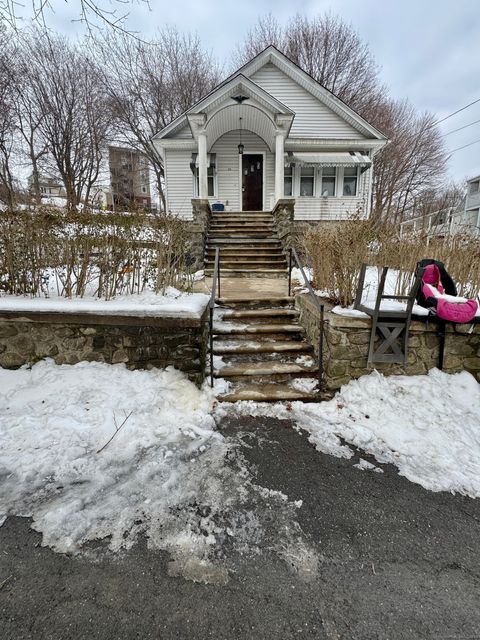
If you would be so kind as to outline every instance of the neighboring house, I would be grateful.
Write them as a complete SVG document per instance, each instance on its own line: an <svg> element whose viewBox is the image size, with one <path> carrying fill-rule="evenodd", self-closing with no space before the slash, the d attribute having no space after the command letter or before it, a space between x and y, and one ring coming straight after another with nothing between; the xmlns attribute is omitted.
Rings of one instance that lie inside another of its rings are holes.
<svg viewBox="0 0 480 640"><path fill-rule="evenodd" d="M66 191L62 182L59 178L48 177L44 175L39 175L39 185L42 201L61 199L66 199ZM30 192L33 192L33 175L30 175L28 179L28 187Z"/></svg>
<svg viewBox="0 0 480 640"><path fill-rule="evenodd" d="M444 237L448 235L480 235L480 175L467 181L467 192L462 202L456 207L450 207L421 216L417 216L401 223L401 235L414 232L422 232L426 234L428 238L440 237Z"/></svg>
<svg viewBox="0 0 480 640"><path fill-rule="evenodd" d="M153 141L164 159L167 210L188 219L192 217L192 199L208 199L210 203L221 203L228 211L271 210L279 199L287 198L295 200L295 220L341 220L355 213L367 217L370 212L373 156L387 143L387 138L274 47L270 46L228 78L195 105L153 137Z"/></svg>
<svg viewBox="0 0 480 640"><path fill-rule="evenodd" d="M145 155L135 150L129 148L109 146L109 166L112 203L114 207L127 208L136 208L151 209L150 177L148 160Z"/></svg>
<svg viewBox="0 0 480 640"><path fill-rule="evenodd" d="M480 233L480 176L477 176L467 181L467 193L465 201L464 218L464 224L469 228L473 230L478 234Z"/></svg>

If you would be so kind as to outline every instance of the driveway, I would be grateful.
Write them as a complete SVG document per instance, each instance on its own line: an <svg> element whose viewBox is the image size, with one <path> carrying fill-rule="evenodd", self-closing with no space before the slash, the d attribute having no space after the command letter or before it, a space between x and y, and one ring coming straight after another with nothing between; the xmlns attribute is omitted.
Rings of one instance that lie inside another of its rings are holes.
<svg viewBox="0 0 480 640"><path fill-rule="evenodd" d="M395 467L383 466L384 474L354 468L358 456L348 460L320 454L286 421L264 418L223 418L220 430L235 443L253 483L263 488L263 502L252 504L252 513L261 511L264 533L255 544L233 545L226 538L220 546L223 564L228 570L228 581L206 584L175 575L168 553L149 549L145 540L130 550L114 554L103 544L90 545L80 556L65 556L40 546L41 538L24 518L9 518L0 529L0 624L2 640L134 639L282 639L298 638L359 639L480 639L480 502L460 496L427 491L399 476ZM288 496L288 504L296 503L295 512L278 508L278 495Z"/></svg>

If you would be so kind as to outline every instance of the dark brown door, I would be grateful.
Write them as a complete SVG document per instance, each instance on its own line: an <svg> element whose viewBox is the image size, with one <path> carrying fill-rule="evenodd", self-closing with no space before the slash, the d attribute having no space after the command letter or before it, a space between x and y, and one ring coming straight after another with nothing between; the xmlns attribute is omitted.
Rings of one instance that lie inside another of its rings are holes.
<svg viewBox="0 0 480 640"><path fill-rule="evenodd" d="M263 155L258 154L247 154L242 156L242 207L243 211L259 211L263 209Z"/></svg>

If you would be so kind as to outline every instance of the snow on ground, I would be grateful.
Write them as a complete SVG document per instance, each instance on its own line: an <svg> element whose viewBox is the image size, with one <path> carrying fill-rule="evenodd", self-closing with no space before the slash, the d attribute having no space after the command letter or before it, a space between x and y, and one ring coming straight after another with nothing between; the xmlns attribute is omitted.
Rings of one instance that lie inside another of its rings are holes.
<svg viewBox="0 0 480 640"><path fill-rule="evenodd" d="M293 420L297 428L308 433L310 441L319 451L340 457L351 458L354 452L340 438L371 455L380 463L392 463L398 468L400 474L430 490L456 492L473 497L480 497L480 386L468 372L450 375L433 368L428 375L386 377L376 371L344 386L331 401L317 404L294 403L270 405L248 402L239 403L229 411L245 415L269 415L282 419ZM227 411L222 405L217 411Z"/></svg>
<svg viewBox="0 0 480 640"><path fill-rule="evenodd" d="M201 318L209 300L207 295L200 293L184 293L172 287L168 287L163 296L154 292L146 290L139 294L123 295L110 300L102 300L91 296L82 298L32 298L12 295L0 296L0 311L31 312L81 313L86 314L119 315L143 317L164 317Z"/></svg>
<svg viewBox="0 0 480 640"><path fill-rule="evenodd" d="M212 410L215 394L206 386L200 391L177 370L128 371L124 365L92 363L59 366L49 360L39 362L30 369L0 370L0 526L8 515L33 517L32 527L43 534L43 543L60 552L95 554L88 542L105 539L111 551L117 552L130 547L144 534L150 547L170 553L169 573L198 581L224 584L228 579L228 566L221 555L224 541L228 539L230 547L245 553L257 553L264 536L270 536L268 544L290 563L292 557L298 557L297 571L311 576L316 566L316 555L309 550L295 516L299 505L292 502L283 494L255 485L239 451L239 442L224 437L216 430ZM225 381L217 380L219 391L226 389Z"/></svg>

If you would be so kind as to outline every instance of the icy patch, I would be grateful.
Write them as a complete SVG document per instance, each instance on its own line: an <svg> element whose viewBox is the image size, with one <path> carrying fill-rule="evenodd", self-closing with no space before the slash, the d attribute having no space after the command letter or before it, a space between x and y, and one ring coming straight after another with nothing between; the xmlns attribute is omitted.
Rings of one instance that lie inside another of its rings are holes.
<svg viewBox="0 0 480 640"><path fill-rule="evenodd" d="M378 473L383 473L383 469L382 469L367 461L361 458L360 459L358 463L353 465L355 467L363 471L372 471Z"/></svg>

